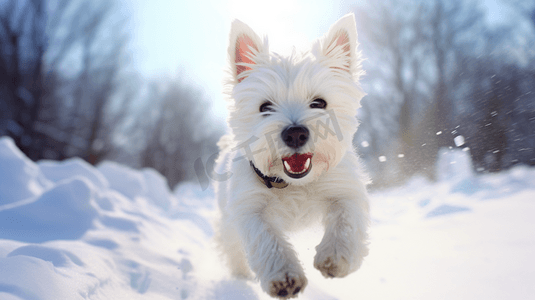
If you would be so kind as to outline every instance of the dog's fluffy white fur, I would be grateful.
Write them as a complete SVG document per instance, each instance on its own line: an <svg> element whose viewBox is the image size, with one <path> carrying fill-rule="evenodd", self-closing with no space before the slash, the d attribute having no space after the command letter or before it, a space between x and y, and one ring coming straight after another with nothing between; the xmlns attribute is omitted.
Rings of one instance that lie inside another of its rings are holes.
<svg viewBox="0 0 535 300"><path fill-rule="evenodd" d="M296 254L285 235L287 230L294 230L321 219L325 227L324 237L317 247L314 265L325 277L343 277L358 269L367 253L367 229L369 221L369 207L366 189L367 178L353 149L352 139L358 125L355 115L364 94L358 82L362 73L354 16L349 14L337 21L324 36L313 44L310 51L285 57L269 52L267 38L261 40L251 28L236 19L232 24L229 47L230 73L226 83L230 113L228 121L231 133L223 137L219 144L221 150L215 170L223 179L216 183L216 191L222 216L217 226L216 239L233 275L251 278L254 274L258 278L264 291L274 297L285 298L294 297L306 287L307 280ZM294 178L286 173L281 159L297 153L312 153L311 170L303 178ZM298 149L286 145L281 135L282 130L295 125L304 126L311 132L307 142ZM284 188L270 188L260 180L251 163L265 176L281 178L289 185ZM323 99L327 105L319 108L311 105L317 99ZM262 112L260 106L268 101L271 109Z"/></svg>

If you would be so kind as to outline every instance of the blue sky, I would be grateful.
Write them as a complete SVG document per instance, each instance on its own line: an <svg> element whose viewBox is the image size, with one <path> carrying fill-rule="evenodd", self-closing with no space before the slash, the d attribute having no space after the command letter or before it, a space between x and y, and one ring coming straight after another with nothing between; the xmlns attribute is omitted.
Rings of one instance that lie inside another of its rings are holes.
<svg viewBox="0 0 535 300"><path fill-rule="evenodd" d="M213 0L191 1L156 0L152 1L132 0L132 41L135 49L133 56L136 67L143 74L157 78L174 77L181 73L198 86L204 90L205 94L213 100L213 114L222 119L226 115L224 101L221 95L222 86L221 82L226 66L228 37L231 21L235 18L242 20L254 29L260 35L268 35L270 40L270 50L285 54L291 50L291 45L296 45L298 49L302 49L316 38L324 34L338 18L351 11L353 1L318 1L312 2L304 0L289 1L285 0L257 1L238 0L220 1Z"/></svg>
<svg viewBox="0 0 535 300"><path fill-rule="evenodd" d="M231 21L236 17L251 26L259 35L269 35L271 51L286 53L290 51L293 44L299 49L303 49L316 38L322 36L337 19L349 12L361 1L349 0L316 1L296 0L273 0L269 1L233 0L222 1L214 0L185 1L181 0L132 0L128 12L132 14L132 27L133 57L136 68L145 76L158 78L175 77L181 74L188 78L194 84L203 89L206 96L213 100L212 114L222 119L226 116L224 101L221 95L222 87L221 83L227 61L226 52ZM482 4L489 13L488 18L491 23L503 21L510 10L498 0L483 0Z"/></svg>

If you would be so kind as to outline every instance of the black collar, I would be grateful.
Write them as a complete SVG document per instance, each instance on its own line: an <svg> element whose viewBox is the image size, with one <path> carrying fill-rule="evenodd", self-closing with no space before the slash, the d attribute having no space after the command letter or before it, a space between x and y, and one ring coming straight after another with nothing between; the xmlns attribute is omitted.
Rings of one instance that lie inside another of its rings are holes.
<svg viewBox="0 0 535 300"><path fill-rule="evenodd" d="M267 188L271 188L274 187L280 189L287 187L289 184L280 178L276 177L271 177L264 175L261 171L256 168L252 162L250 162L250 164L257 175L259 180L264 184L265 184Z"/></svg>

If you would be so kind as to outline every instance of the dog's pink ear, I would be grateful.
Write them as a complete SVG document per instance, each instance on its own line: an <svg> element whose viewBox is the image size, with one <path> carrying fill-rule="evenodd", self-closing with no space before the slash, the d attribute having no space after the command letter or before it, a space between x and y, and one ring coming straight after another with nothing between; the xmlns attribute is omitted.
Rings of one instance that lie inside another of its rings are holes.
<svg viewBox="0 0 535 300"><path fill-rule="evenodd" d="M258 51L257 45L255 45L250 37L244 34L244 35L238 37L236 41L235 63L236 65L236 75L239 82L240 82L246 77L240 77L241 73L248 70L251 70L251 67L246 64L251 65L255 62L251 59L253 55L253 51Z"/></svg>
<svg viewBox="0 0 535 300"><path fill-rule="evenodd" d="M351 53L350 42L349 36L347 32L343 30L339 30L335 35L329 45L329 46L333 45L331 46L333 47L328 47L326 55L334 55L330 53L338 47L342 47L343 53L344 54L348 57L350 57Z"/></svg>
<svg viewBox="0 0 535 300"><path fill-rule="evenodd" d="M361 72L360 60L360 56L357 50L358 43L357 39L356 22L353 14L348 14L343 17L334 24L331 27L326 35L324 36L322 44L322 52L324 56L328 58L327 62L330 68L343 70L348 72L352 75L355 75Z"/></svg>
<svg viewBox="0 0 535 300"><path fill-rule="evenodd" d="M229 58L231 65L231 71L234 79L238 82L240 82L247 77L248 71L251 71L254 65L258 64L258 56L264 49L259 37L254 32L251 28L239 20L235 20L232 24L229 47L228 51L230 56Z"/></svg>

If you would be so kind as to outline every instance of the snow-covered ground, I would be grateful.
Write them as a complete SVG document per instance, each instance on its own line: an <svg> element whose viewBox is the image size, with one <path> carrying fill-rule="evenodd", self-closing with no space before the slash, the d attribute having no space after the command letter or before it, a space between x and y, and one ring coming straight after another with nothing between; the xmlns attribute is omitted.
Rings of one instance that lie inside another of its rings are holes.
<svg viewBox="0 0 535 300"><path fill-rule="evenodd" d="M268 299L256 282L239 280L231 278L220 261L211 241L213 230L211 223L217 212L212 190L202 191L197 184L180 185L174 192L169 191L164 178L153 170L138 171L110 162L102 163L96 168L77 158L63 162L43 161L35 163L24 156L9 138L0 138L0 300L39 299ZM465 152L445 152L440 163L440 181L434 184L417 178L405 186L371 195L372 218L370 254L359 271L343 279L325 279L312 266L314 247L321 239L321 229L315 228L292 236L310 282L301 299L535 299L535 169L518 167L503 173L476 177L470 171L470 162Z"/></svg>

